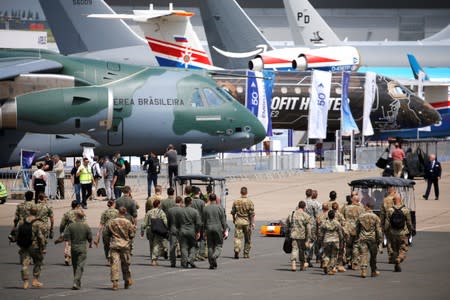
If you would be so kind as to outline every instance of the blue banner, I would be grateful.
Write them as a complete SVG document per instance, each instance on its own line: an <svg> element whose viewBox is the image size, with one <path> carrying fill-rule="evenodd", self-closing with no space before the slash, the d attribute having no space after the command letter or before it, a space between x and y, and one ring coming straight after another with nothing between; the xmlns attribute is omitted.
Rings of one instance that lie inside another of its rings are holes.
<svg viewBox="0 0 450 300"><path fill-rule="evenodd" d="M270 108L271 104L272 92L273 80L274 76L272 72L268 71L260 72L248 71L247 74L246 105L247 109L249 109L260 121L266 130L268 136L272 136L272 132L271 113Z"/></svg>
<svg viewBox="0 0 450 300"><path fill-rule="evenodd" d="M342 77L341 112L341 134L344 136L349 136L353 133L359 133L359 130L353 117L350 109L348 96L348 92L350 76L350 72L343 72Z"/></svg>
<svg viewBox="0 0 450 300"><path fill-rule="evenodd" d="M31 151L21 150L21 163L22 169L31 169L35 156L35 152Z"/></svg>

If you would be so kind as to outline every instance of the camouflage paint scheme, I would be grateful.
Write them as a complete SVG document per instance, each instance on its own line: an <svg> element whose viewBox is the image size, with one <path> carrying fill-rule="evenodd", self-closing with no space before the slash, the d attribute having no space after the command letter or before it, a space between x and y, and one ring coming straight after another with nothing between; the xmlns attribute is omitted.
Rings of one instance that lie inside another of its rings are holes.
<svg viewBox="0 0 450 300"><path fill-rule="evenodd" d="M18 131L45 134L86 134L97 148L95 152L109 154L119 150L123 153L138 154L147 152L150 148L162 154L169 143L178 146L183 143L201 143L204 151L223 151L245 148L261 141L265 136L265 131L258 119L234 99L222 91L208 75L202 71L197 71L169 68L142 67L81 58L63 56L49 51L22 50L2 49L0 53L0 62L9 59L37 58L53 61L62 65L62 69L56 73L69 80L63 87L46 88L45 86L20 87L21 94L9 95L2 111L2 126L5 132L13 136L12 141L20 141L20 136L10 131ZM12 158L3 155L0 164L4 164ZM194 104L192 99L194 94L200 96ZM0 83L12 85L11 81ZM0 139L10 142L5 136ZM75 151L81 152L81 147Z"/></svg>

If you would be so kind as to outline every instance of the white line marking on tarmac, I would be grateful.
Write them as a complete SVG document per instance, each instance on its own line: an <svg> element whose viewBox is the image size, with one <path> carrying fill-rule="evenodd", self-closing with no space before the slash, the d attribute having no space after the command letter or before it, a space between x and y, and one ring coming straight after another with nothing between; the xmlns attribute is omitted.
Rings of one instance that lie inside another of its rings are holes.
<svg viewBox="0 0 450 300"><path fill-rule="evenodd" d="M449 227L450 226L450 222L449 224L443 224L432 226L424 227L417 230L420 231L432 229L445 227Z"/></svg>

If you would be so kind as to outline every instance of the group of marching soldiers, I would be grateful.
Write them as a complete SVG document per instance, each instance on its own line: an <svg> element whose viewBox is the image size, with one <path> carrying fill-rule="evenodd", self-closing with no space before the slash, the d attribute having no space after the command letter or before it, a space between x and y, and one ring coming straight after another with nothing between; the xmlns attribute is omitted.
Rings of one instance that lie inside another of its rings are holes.
<svg viewBox="0 0 450 300"><path fill-rule="evenodd" d="M207 196L203 198L200 190L197 186L185 191L186 197L175 197L173 188L167 189L168 197L163 199L161 193L162 187L157 185L155 195L146 200L146 214L141 226L141 239L146 234L149 241L151 262L151 266L157 266L159 256L170 256L171 267L176 267L177 246L181 257L181 266L185 268L196 268L195 260L208 258L210 269L217 269L217 260L221 253L223 241L228 235L228 227L226 223L225 210L220 204L220 200L209 188ZM64 243L64 257L66 265L72 265L74 278L72 289L77 290L81 288L81 280L87 256L87 247L98 246L102 237L107 264L111 267L112 290L118 290L121 269L125 290L133 284L130 269L133 242L137 229L137 211L139 206L132 196L130 187L124 186L121 198L107 201L108 208L102 213L97 233L94 237L87 223L84 211L76 200L72 201L70 210L63 215L60 225L60 237L55 240L55 244ZM31 202L33 194L31 191L25 194L26 200L17 206L12 232L21 233L25 223L31 224L30 245L18 244L22 267L23 289L29 288L28 267L32 260L34 264L32 287L39 288L43 286L39 279L48 238L53 238L54 213L47 203L47 198L43 193L37 206ZM205 254L206 246L206 238L208 250ZM18 241L24 236L17 236Z"/></svg>
<svg viewBox="0 0 450 300"><path fill-rule="evenodd" d="M373 201L366 201L362 205L358 192L353 191L346 204L340 207L336 200L337 196L336 191L331 191L329 200L321 205L317 200L318 192L307 188L305 201L300 201L297 208L286 219L288 234L292 240L291 271L297 271L297 261L302 272L313 265L312 259L314 254L325 274L333 275L339 272L345 272L345 267L355 270L360 269L362 278L368 277L368 266L370 265L372 278L380 275L377 266L377 254L383 243L384 237L386 237L389 263L395 265L394 272L401 272L401 263L405 260L408 249L408 239L410 234L416 234L412 226L410 211L403 205L401 197L394 187L389 187L387 196L385 197L381 206L379 216L373 212Z"/></svg>

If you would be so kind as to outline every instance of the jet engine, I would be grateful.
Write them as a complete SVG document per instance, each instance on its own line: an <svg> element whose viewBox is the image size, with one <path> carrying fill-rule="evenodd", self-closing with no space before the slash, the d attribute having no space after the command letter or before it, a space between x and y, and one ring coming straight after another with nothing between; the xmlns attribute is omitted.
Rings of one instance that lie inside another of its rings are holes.
<svg viewBox="0 0 450 300"><path fill-rule="evenodd" d="M111 128L113 116L113 93L108 88L91 86L89 87L81 87L59 88L54 89L37 91L16 96L16 97L6 100L0 108L0 129L15 129L34 133L59 134L86 133L97 130L107 130Z"/></svg>
<svg viewBox="0 0 450 300"><path fill-rule="evenodd" d="M356 48L348 46L337 46L335 47L326 47L314 49L309 49L309 50L299 54L296 58L292 60L292 69L301 71L309 69L317 69L333 71L355 71L359 68L360 62L360 55Z"/></svg>
<svg viewBox="0 0 450 300"><path fill-rule="evenodd" d="M249 70L256 71L260 71L264 69L264 62L262 57L258 55L253 59L249 61L248 66Z"/></svg>

